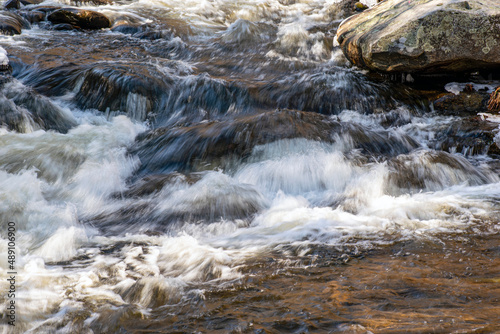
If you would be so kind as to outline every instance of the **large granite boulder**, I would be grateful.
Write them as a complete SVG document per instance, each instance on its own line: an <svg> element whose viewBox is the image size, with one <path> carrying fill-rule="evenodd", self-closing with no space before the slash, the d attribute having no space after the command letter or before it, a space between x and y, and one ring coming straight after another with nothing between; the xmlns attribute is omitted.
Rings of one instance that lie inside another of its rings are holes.
<svg viewBox="0 0 500 334"><path fill-rule="evenodd" d="M354 65L372 70L393 73L454 73L496 68L500 70L500 0L387 0L363 12L347 19L341 24L337 32L337 38L345 55Z"/></svg>

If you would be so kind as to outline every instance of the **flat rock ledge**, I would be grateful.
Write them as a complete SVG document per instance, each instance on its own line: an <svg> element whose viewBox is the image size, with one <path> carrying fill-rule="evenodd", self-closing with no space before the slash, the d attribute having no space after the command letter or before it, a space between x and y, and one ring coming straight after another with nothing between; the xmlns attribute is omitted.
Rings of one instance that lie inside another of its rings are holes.
<svg viewBox="0 0 500 334"><path fill-rule="evenodd" d="M337 39L343 52L350 62L361 68L388 73L411 73L426 74L459 73L481 70L500 70L500 0L387 0L359 14L350 17L341 23L337 32Z"/></svg>

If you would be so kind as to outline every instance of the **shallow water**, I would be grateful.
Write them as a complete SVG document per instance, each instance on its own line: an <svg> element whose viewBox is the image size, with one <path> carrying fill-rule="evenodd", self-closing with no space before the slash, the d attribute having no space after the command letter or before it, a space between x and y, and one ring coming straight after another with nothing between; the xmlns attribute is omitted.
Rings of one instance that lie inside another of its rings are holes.
<svg viewBox="0 0 500 334"><path fill-rule="evenodd" d="M7 222L16 223L16 328L6 325L7 295L0 296L3 333L171 333L175 332L294 333L321 332L370 333L492 333L499 332L500 218L500 186L498 157L486 154L493 141L500 145L497 124L434 112L419 92L401 84L377 80L348 64L333 40L340 18L333 9L335 1L216 0L210 1L123 1L101 6L82 6L137 27L129 31L56 31L40 22L16 36L0 36L0 44L8 53L13 73L0 79L0 197L1 237L7 241ZM479 124L492 135L474 147L450 142L451 130L463 124ZM0 289L8 291L7 242L0 243ZM71 4L46 0L42 6Z"/></svg>

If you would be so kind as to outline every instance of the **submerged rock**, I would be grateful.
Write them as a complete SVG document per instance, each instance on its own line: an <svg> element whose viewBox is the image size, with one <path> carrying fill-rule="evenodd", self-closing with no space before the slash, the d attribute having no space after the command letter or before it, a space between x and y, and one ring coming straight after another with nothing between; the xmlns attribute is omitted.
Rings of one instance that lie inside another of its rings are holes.
<svg viewBox="0 0 500 334"><path fill-rule="evenodd" d="M18 13L22 16L32 24L37 23L39 23L45 20L46 15L43 11L35 10L30 10L28 11L21 11Z"/></svg>
<svg viewBox="0 0 500 334"><path fill-rule="evenodd" d="M107 28L111 27L111 23L109 19L104 15L98 12L73 8L64 8L55 11L48 15L47 20L55 24L69 24L76 28L87 29L100 29Z"/></svg>
<svg viewBox="0 0 500 334"><path fill-rule="evenodd" d="M51 26L50 28L53 30L66 31L73 30L77 29L72 25L67 23L63 23L59 24L56 24Z"/></svg>
<svg viewBox="0 0 500 334"><path fill-rule="evenodd" d="M160 30L156 30L152 27L150 25L139 22L129 22L123 20L116 22L112 25L111 30L119 33L128 34L134 37L142 39L155 40L164 38L165 39L169 39L174 37L171 32Z"/></svg>
<svg viewBox="0 0 500 334"><path fill-rule="evenodd" d="M340 122L327 116L311 112L304 112L292 110L277 110L220 121L202 122L194 125L186 126L160 128L146 133L139 136L135 145L131 150L131 154L137 155L141 161L141 166L137 173L138 178L151 174L168 173L174 171L200 171L217 168L230 169L234 163L247 159L252 153L255 146L268 144L279 140L300 138L327 143L342 141L347 152L356 149L367 156L380 155L395 155L403 153L407 153L419 145L409 137L405 136L397 137L385 131L374 131L353 123Z"/></svg>
<svg viewBox="0 0 500 334"><path fill-rule="evenodd" d="M167 232L173 225L192 222L201 223L208 223L223 220L246 219L267 207L266 198L252 185L239 183L227 175L213 171L186 176L178 173L151 176L142 179L132 186L130 191L125 192L126 197L130 196L133 198L123 198L130 203L126 208L121 208L114 212L103 213L91 218L92 224L107 233L118 234L136 231L159 232Z"/></svg>
<svg viewBox="0 0 500 334"><path fill-rule="evenodd" d="M483 69L500 68L500 8L500 3L496 0L469 1L457 0L421 0L417 1L399 0L388 0L370 9L349 18L342 23L337 32L337 38L345 55L354 65L376 71L415 73L452 73Z"/></svg>
<svg viewBox="0 0 500 334"><path fill-rule="evenodd" d="M115 113L122 112L126 113L129 117L137 120L144 121L152 110L162 91L167 89L166 84L160 79L160 75L154 72L148 64L140 64L126 65L110 63L102 63L97 65L87 66L78 66L71 64L64 66L39 70L34 67L34 74L26 70L18 77L42 94L50 96L62 96L71 91L74 93L72 100L80 109L95 109L105 112Z"/></svg>
<svg viewBox="0 0 500 334"><path fill-rule="evenodd" d="M477 185L498 181L493 174L489 174L486 170L484 173L471 164L468 160L461 156L439 151L417 150L410 154L400 155L387 161L388 172L386 182L386 192L392 195L399 195L409 193L416 193L422 191L438 191L451 186L460 184Z"/></svg>
<svg viewBox="0 0 500 334"><path fill-rule="evenodd" d="M139 180L131 185L129 189L119 194L121 196L128 198L128 197L137 198L157 193L163 189L165 185L170 184L181 183L185 183L191 185L195 183L201 179L202 175L201 173L193 173L185 175L177 172L173 172L166 174L159 174L149 175ZM115 195L118 197L118 194Z"/></svg>
<svg viewBox="0 0 500 334"><path fill-rule="evenodd" d="M29 24L24 18L17 14L12 12L2 11L0 14L0 34L12 36L12 35L21 34L22 28L29 28Z"/></svg>
<svg viewBox="0 0 500 334"><path fill-rule="evenodd" d="M498 148L495 142L495 137L498 132L498 123L486 121L477 116L457 120L451 124L447 129L437 134L434 146L435 149L442 150L454 153L454 152L461 153L466 156L489 154L496 154Z"/></svg>
<svg viewBox="0 0 500 334"><path fill-rule="evenodd" d="M285 110L279 110L260 114L219 121L203 122L195 125L156 129L139 137L135 146L130 153L138 154L142 164L139 175L169 172L175 170L186 170L210 168L206 163L210 162L214 167L230 164L233 159L240 159L250 155L253 147L281 139L302 138L332 142L332 133L341 128L339 122L333 121L320 114Z"/></svg>
<svg viewBox="0 0 500 334"><path fill-rule="evenodd" d="M20 9L22 4L24 6L40 4L44 0L9 0L5 2L4 7L4 8L9 9Z"/></svg>
<svg viewBox="0 0 500 334"><path fill-rule="evenodd" d="M71 114L69 114L46 97L21 84L16 80L12 78L3 84L0 90L0 104L1 108L0 119L0 126L23 133L31 132L38 129L52 130L64 133L76 125L76 121Z"/></svg>
<svg viewBox="0 0 500 334"><path fill-rule="evenodd" d="M324 114L338 114L345 110L355 110L361 113L382 113L398 107L402 101L413 109L416 105L415 112L419 112L420 107L424 109L419 100L410 101L407 87L400 85L390 85L386 83L367 80L366 76L358 72L335 68L325 70L310 72L297 72L293 74L271 80L256 91L255 99L267 106L273 107L316 112Z"/></svg>

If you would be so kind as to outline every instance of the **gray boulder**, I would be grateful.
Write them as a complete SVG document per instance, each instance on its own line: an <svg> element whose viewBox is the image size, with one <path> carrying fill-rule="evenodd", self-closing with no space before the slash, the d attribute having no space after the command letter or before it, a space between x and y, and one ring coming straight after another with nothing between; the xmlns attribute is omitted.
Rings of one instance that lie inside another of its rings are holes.
<svg viewBox="0 0 500 334"><path fill-rule="evenodd" d="M500 0L387 0L359 14L349 17L338 28L337 39L346 57L356 66L382 72L397 73L454 73L496 68L500 70Z"/></svg>

